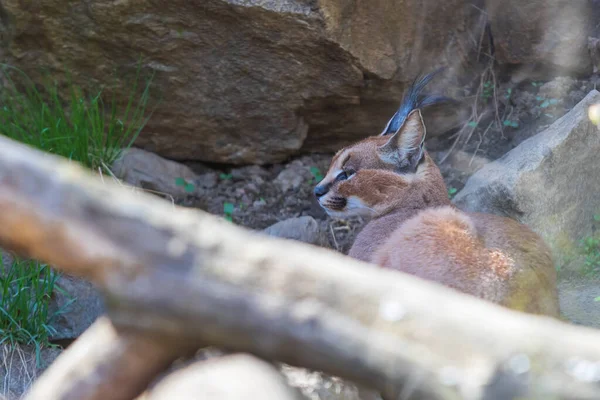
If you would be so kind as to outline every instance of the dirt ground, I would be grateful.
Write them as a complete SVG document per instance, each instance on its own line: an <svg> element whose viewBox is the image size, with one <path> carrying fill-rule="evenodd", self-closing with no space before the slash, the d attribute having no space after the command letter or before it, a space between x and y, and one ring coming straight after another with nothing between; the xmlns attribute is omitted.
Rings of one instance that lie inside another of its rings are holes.
<svg viewBox="0 0 600 400"><path fill-rule="evenodd" d="M597 79L581 81L561 77L549 82L521 82L517 84L506 82L498 84L495 91L482 79L479 86L464 89L469 93L465 100L473 102L477 98L477 107L470 122L460 131L444 137L433 138L427 142L427 149L439 166L452 196L462 188L469 177L484 164L499 158L523 141L541 131L567 112L595 87ZM294 217L309 215L317 219L328 233L331 247L343 252L348 250L355 235L364 222L358 218L347 220L331 220L319 207L312 193L315 184L328 169L332 154L308 154L290 160L286 163L266 166L252 166L217 170L201 164L189 165L203 176L203 196L193 198L179 199L178 203L188 206L197 207L214 214L223 215L229 214L233 222L254 229L263 229L279 221Z"/></svg>

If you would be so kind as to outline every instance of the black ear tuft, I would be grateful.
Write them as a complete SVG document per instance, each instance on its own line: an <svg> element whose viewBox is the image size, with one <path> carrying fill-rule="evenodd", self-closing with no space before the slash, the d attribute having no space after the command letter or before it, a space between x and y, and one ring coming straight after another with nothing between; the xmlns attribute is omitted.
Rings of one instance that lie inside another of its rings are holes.
<svg viewBox="0 0 600 400"><path fill-rule="evenodd" d="M421 93L427 84L439 73L446 69L444 66L424 76L417 77L413 83L409 87L406 92L399 108L389 121L379 136L383 136L393 134L397 132L403 124L406 119L411 112L416 109L446 102L454 102L454 100L448 97L439 95L422 96Z"/></svg>
<svg viewBox="0 0 600 400"><path fill-rule="evenodd" d="M378 149L381 159L385 162L396 165L396 169L403 172L414 172L424 155L424 142L426 134L426 130L420 110L417 109L410 112L402 126L396 133L392 135L388 141Z"/></svg>

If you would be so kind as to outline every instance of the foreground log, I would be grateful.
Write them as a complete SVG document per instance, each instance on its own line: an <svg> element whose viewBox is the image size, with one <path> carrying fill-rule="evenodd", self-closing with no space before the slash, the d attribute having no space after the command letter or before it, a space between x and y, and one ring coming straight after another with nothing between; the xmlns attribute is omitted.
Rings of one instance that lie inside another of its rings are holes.
<svg viewBox="0 0 600 400"><path fill-rule="evenodd" d="M180 355L185 354L185 346L181 343L163 342L161 338L136 332L118 331L107 318L101 317L68 349L65 357L61 356L54 363L47 373L43 374L27 395L27 400L47 400L52 399L75 400L106 400L108 393L111 400L130 400L143 391L156 375L168 366Z"/></svg>
<svg viewBox="0 0 600 400"><path fill-rule="evenodd" d="M111 184L105 184L75 166L0 137L0 245L54 264L64 271L87 278L97 284L105 294L112 322L118 327L139 330L168 337L172 343L184 341L219 346L322 371L365 384L381 391L389 398L468 399L559 398L591 399L600 397L600 332L543 317L532 316L505 309L399 272L382 270L327 250L252 233L220 219L198 211L179 209L174 212L171 204L149 195L135 194ZM54 365L46 373L53 374Z"/></svg>

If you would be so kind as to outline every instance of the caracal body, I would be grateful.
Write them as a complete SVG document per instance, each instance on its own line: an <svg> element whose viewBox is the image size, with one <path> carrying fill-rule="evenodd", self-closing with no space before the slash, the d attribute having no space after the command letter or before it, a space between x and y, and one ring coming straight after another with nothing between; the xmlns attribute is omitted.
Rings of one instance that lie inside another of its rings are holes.
<svg viewBox="0 0 600 400"><path fill-rule="evenodd" d="M437 282L460 291L520 311L560 318L556 281L557 276L550 250L541 237L526 226L514 220L496 215L464 212L451 205L446 187L439 169L424 149L425 126L419 109L442 98L434 97L418 100L419 92L432 76L430 75L414 84L409 90L400 108L380 135L371 137L340 150L334 157L326 176L314 189L321 206L333 217L365 216L371 219L357 237L348 254L352 257Z"/></svg>

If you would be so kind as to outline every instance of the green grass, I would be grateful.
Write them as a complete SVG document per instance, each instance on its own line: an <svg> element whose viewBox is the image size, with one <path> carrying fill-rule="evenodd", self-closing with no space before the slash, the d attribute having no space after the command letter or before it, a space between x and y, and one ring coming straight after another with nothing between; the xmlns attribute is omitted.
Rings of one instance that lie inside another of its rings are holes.
<svg viewBox="0 0 600 400"><path fill-rule="evenodd" d="M458 190L458 189L454 187L450 187L447 189L448 195L448 197L451 199L457 194Z"/></svg>
<svg viewBox="0 0 600 400"><path fill-rule="evenodd" d="M89 94L80 87L70 82L65 86L59 87L53 80L47 79L40 85L35 85L21 70L0 63L0 71L4 76L6 85L0 91L0 134L47 152L67 158L94 170L101 168L107 171L123 150L131 146L148 120L146 114L151 80L147 81L145 86L139 86L140 68L128 89L129 96L125 104L116 102L114 96L106 103L103 90L97 90ZM57 289L56 282L60 275L47 265L33 260L17 260L8 268L0 267L0 344L8 343L34 345L38 352L41 347L49 345L49 337L53 334L52 320L56 315L49 315L52 292Z"/></svg>
<svg viewBox="0 0 600 400"><path fill-rule="evenodd" d="M194 192L196 188L194 184L190 182L187 182L184 178L180 177L179 177L175 179L175 184L178 186L182 186L187 193L192 193Z"/></svg>
<svg viewBox="0 0 600 400"><path fill-rule="evenodd" d="M233 213L235 209L234 203L226 202L223 204L223 210L225 215L225 219L231 222L233 221Z"/></svg>
<svg viewBox="0 0 600 400"><path fill-rule="evenodd" d="M600 233L596 230L594 233L580 240L578 247L579 254L583 256L583 263L581 272L585 275L597 275L600 271ZM594 224L600 222L600 214L595 214L593 217Z"/></svg>
<svg viewBox="0 0 600 400"><path fill-rule="evenodd" d="M581 241L579 246L581 254L584 256L583 265L583 273L587 275L593 275L597 274L600 270L600 238L594 236L590 236L585 238Z"/></svg>
<svg viewBox="0 0 600 400"><path fill-rule="evenodd" d="M73 300L60 310L50 313L50 302L53 291L57 289L56 282L60 275L47 265L34 260L25 260L16 258L10 266L6 267L0 263L0 344L8 343L14 345L18 343L35 346L38 356L40 348L50 345L49 338L55 331L51 325L53 319L60 315Z"/></svg>
<svg viewBox="0 0 600 400"><path fill-rule="evenodd" d="M108 104L104 99L102 89L88 95L80 86L70 83L62 92L54 81L46 79L40 89L21 71L11 66L0 64L2 71L8 83L0 96L0 134L4 135L37 148L78 162L91 169L109 168L123 149L130 147L148 120L146 110L149 97L150 79L140 93L139 82L139 67L129 92L129 97L124 107L120 109L113 96Z"/></svg>
<svg viewBox="0 0 600 400"><path fill-rule="evenodd" d="M481 94L482 98L485 100L487 100L493 97L494 91L494 82L490 81L486 81L483 86L483 90Z"/></svg>
<svg viewBox="0 0 600 400"><path fill-rule="evenodd" d="M315 183L317 183L323 180L324 177L319 168L315 166L311 166L310 169L310 171L313 177Z"/></svg>

